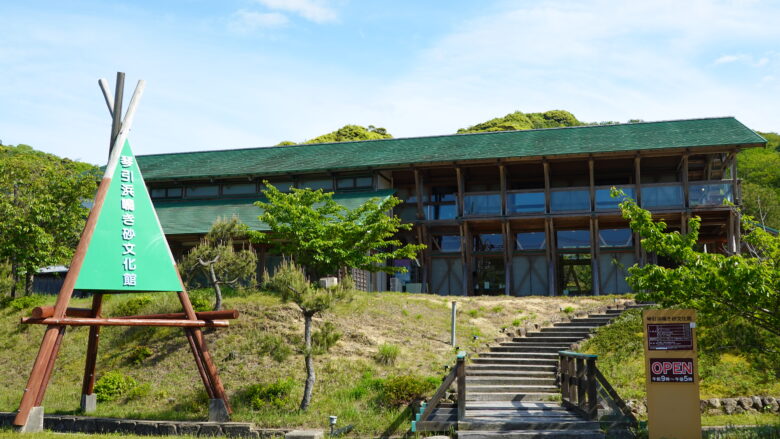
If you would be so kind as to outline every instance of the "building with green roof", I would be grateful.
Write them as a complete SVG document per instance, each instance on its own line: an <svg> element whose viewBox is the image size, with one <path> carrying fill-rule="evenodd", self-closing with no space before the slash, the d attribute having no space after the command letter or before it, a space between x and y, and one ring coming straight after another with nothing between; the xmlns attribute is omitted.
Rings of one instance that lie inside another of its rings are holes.
<svg viewBox="0 0 780 439"><path fill-rule="evenodd" d="M428 244L417 260L387 261L408 268L410 272L392 277L382 274L355 273L363 289L421 291L447 295L499 294L514 295L563 295L628 293L624 269L636 263L663 262L643 250L617 209L618 200L609 197L610 187L619 187L675 230L685 231L690 216L702 217L701 244L707 251L736 251L739 245L740 182L736 174L735 153L744 148L765 146L766 140L732 117L716 118L391 139L137 156L165 232L176 255L182 255L206 233L216 218L236 215L254 230L266 229L257 217L262 211L252 203L262 197L263 181L269 181L278 188L304 187L334 191L336 200L350 208L370 198L395 195L403 200L394 213L415 226L400 236L401 240ZM272 268L280 258L258 246L262 266Z"/></svg>

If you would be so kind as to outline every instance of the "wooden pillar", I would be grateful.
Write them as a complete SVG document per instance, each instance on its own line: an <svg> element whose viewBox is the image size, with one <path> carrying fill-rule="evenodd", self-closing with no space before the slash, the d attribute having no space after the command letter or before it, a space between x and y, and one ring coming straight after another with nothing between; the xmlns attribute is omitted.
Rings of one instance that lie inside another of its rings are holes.
<svg viewBox="0 0 780 439"><path fill-rule="evenodd" d="M635 193L636 203L641 206L641 158L638 153L634 160L634 168L635 176L634 174L635 186Z"/></svg>
<svg viewBox="0 0 780 439"><path fill-rule="evenodd" d="M548 270L549 280L548 290L551 297L557 295L558 288L557 275L557 263L558 259L557 250L557 242L555 230L554 221L552 218L548 218L548 241L550 249L549 255L550 255Z"/></svg>
<svg viewBox="0 0 780 439"><path fill-rule="evenodd" d="M544 180L545 188L545 212L549 214L551 212L550 189L550 170L549 163L545 158L543 161Z"/></svg>
<svg viewBox="0 0 780 439"><path fill-rule="evenodd" d="M423 266L421 270L421 285L427 285L428 279L427 271L425 267L426 265L426 253L428 249L422 251L421 262ZM418 244L426 244L424 225L418 223L415 227L416 231L417 239Z"/></svg>
<svg viewBox="0 0 780 439"><path fill-rule="evenodd" d="M503 164L499 165L500 186L501 208L501 215L507 215L507 191L506 170L506 166Z"/></svg>
<svg viewBox="0 0 780 439"><path fill-rule="evenodd" d="M415 188L416 201L417 211L417 220L423 220L425 219L423 203L423 195L422 178L420 170L415 168L414 170Z"/></svg>
<svg viewBox="0 0 780 439"><path fill-rule="evenodd" d="M464 199L465 185L463 173L462 169L460 167L456 167L456 174L458 190L457 197L457 201L458 205L457 207L458 217L464 217Z"/></svg>
<svg viewBox="0 0 780 439"><path fill-rule="evenodd" d="M505 275L505 295L509 296L512 295L513 274L512 265L512 253L514 249L514 241L511 234L511 227L508 221L501 224L504 238L504 253Z"/></svg>
<svg viewBox="0 0 780 439"><path fill-rule="evenodd" d="M590 208L591 212L595 211L595 183L594 160L591 156L588 160L589 176L589 186Z"/></svg>
<svg viewBox="0 0 780 439"><path fill-rule="evenodd" d="M461 243L461 256L463 275L463 279L462 283L463 287L463 295L466 296L470 295L471 273L469 262L469 253L470 243L468 237L468 227L467 223L463 223L460 225Z"/></svg>
<svg viewBox="0 0 780 439"><path fill-rule="evenodd" d="M737 170L736 155L731 162L731 175L732 183L733 199L733 203L737 206L741 206L741 197L738 179Z"/></svg>
<svg viewBox="0 0 780 439"><path fill-rule="evenodd" d="M600 242L598 224L598 218L594 216L590 218L591 254L592 285L592 291L593 295L601 295L600 285L599 254Z"/></svg>
<svg viewBox="0 0 780 439"><path fill-rule="evenodd" d="M95 375L96 361L98 350L100 326L91 326L89 330L89 334L86 361L82 389L82 399L86 395L92 395L94 391ZM92 305L91 317L101 317L103 293L94 293ZM86 408L82 406L82 410Z"/></svg>
<svg viewBox="0 0 780 439"><path fill-rule="evenodd" d="M735 211L731 210L728 217L726 234L727 250L728 254L732 254L736 253L735 228Z"/></svg>
<svg viewBox="0 0 780 439"><path fill-rule="evenodd" d="M689 186L688 177L689 173L688 168L689 155L687 151L682 158L681 171L681 179L683 187L684 209L689 209Z"/></svg>

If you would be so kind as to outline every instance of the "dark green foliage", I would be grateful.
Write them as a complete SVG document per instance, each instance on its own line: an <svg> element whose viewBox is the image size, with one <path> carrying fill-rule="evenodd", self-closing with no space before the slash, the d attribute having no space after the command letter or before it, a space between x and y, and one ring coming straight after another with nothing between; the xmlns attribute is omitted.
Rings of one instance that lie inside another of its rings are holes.
<svg viewBox="0 0 780 439"><path fill-rule="evenodd" d="M139 315L144 307L152 303L152 296L148 295L138 295L114 307L111 314L113 316L124 316Z"/></svg>
<svg viewBox="0 0 780 439"><path fill-rule="evenodd" d="M272 334L267 334L258 340L258 351L260 355L267 355L279 363L286 361L292 353L292 349L286 341L280 336Z"/></svg>
<svg viewBox="0 0 780 439"><path fill-rule="evenodd" d="M195 290L190 294L190 298L193 309L197 312L209 311L212 307L212 302L208 295L207 291L200 289L202 290Z"/></svg>
<svg viewBox="0 0 780 439"><path fill-rule="evenodd" d="M356 385L348 393L350 398L356 400L363 399L372 392L377 392L381 391L384 380L380 378L374 378L372 371L365 371Z"/></svg>
<svg viewBox="0 0 780 439"><path fill-rule="evenodd" d="M345 126L333 132L319 136L303 143L309 144L316 143L339 142L367 140L373 140L391 138L393 137L383 128L377 128L370 124L367 128L359 125L345 125Z"/></svg>
<svg viewBox="0 0 780 439"><path fill-rule="evenodd" d="M46 296L38 295L27 295L29 296L24 296L13 299L6 302L6 306L14 310L19 311L31 310L31 309L44 304L46 300Z"/></svg>
<svg viewBox="0 0 780 439"><path fill-rule="evenodd" d="M97 380L94 387L94 391L97 397L98 402L112 401L120 397L128 395L134 388L138 386L138 382L133 378L116 371L110 371Z"/></svg>
<svg viewBox="0 0 780 439"><path fill-rule="evenodd" d="M314 354L322 354L329 351L338 341L341 338L342 334L336 330L335 326L330 322L325 322L320 329L313 332L312 335L312 348Z"/></svg>
<svg viewBox="0 0 780 439"><path fill-rule="evenodd" d="M268 384L256 384L251 386L243 392L242 399L246 400L253 409L258 410L273 408L279 409L287 407L290 403L290 394L294 387L295 383L292 378L278 380Z"/></svg>
<svg viewBox="0 0 780 439"><path fill-rule="evenodd" d="M410 404L415 401L422 400L437 388L441 381L438 378L428 377L429 378L412 375L397 376L389 377L383 381L378 402L384 407L392 408Z"/></svg>
<svg viewBox="0 0 780 439"><path fill-rule="evenodd" d="M643 350L643 342L642 313L640 309L633 309L625 312L619 317L613 321L610 325L599 328L595 337L587 341L583 347L586 351L595 353L600 356L599 363L612 357L618 362L628 358Z"/></svg>
<svg viewBox="0 0 780 439"><path fill-rule="evenodd" d="M400 353L400 348L396 345L385 343L379 346L375 359L379 363L385 365L394 365Z"/></svg>
<svg viewBox="0 0 780 439"><path fill-rule="evenodd" d="M141 365L145 360L153 355L153 351L149 347L145 346L136 346L130 353L126 358L129 363L136 365Z"/></svg>
<svg viewBox="0 0 780 439"><path fill-rule="evenodd" d="M485 122L471 126L472 127L457 130L458 134L497 131L537 129L586 125L578 120L573 114L563 110L553 110L542 113L524 113L517 111L500 118L495 118Z"/></svg>

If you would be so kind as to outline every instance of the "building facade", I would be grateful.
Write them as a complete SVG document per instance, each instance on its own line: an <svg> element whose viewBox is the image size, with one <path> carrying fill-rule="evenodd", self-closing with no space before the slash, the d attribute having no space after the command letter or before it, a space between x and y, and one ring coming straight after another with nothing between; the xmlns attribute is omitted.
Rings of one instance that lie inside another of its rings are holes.
<svg viewBox="0 0 780 439"><path fill-rule="evenodd" d="M397 290L453 295L572 295L625 293L631 291L625 281L626 268L636 263L664 262L644 251L618 210L619 199L610 196L611 187L618 188L667 224L670 230L685 232L690 217L701 217L700 246L707 252L733 252L739 248L740 183L736 171L736 155L740 149L765 146L766 141L732 117L458 135L138 156L138 160L173 252L179 256L196 244L217 217L237 216L256 231L265 229L256 217L262 212L251 203L260 198L264 180L283 190L292 187L334 190L336 200L351 208L372 197L396 196L403 200L394 213L415 227L399 236L403 241L426 243L427 249L415 260L387 261L408 268L408 273L396 275L356 273L365 290ZM272 268L281 258L258 246L261 267Z"/></svg>

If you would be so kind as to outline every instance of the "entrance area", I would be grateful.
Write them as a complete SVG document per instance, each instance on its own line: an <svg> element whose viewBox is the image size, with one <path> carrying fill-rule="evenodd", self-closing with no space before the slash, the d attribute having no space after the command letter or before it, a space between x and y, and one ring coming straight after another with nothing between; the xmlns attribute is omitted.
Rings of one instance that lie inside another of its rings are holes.
<svg viewBox="0 0 780 439"><path fill-rule="evenodd" d="M592 294L593 277L591 261L591 256L587 253L564 253L559 256L558 265L558 294L566 296L571 296L588 295Z"/></svg>
<svg viewBox="0 0 780 439"><path fill-rule="evenodd" d="M499 256L481 256L475 258L476 265L474 291L476 295L501 295L505 294L505 289L506 281L505 270L506 270L503 258Z"/></svg>

